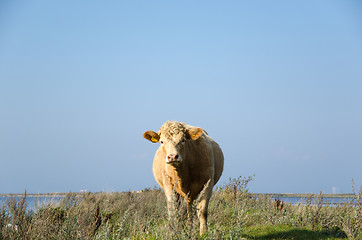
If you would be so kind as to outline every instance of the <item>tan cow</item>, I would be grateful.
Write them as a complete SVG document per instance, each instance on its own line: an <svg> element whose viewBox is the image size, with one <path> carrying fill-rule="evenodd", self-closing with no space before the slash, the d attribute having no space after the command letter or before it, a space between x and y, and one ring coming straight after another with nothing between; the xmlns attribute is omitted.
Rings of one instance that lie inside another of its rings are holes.
<svg viewBox="0 0 362 240"><path fill-rule="evenodd" d="M167 206L170 219L173 213L172 209L174 205L172 195L174 190L177 198L180 196L184 198L187 204L187 209L189 220L191 217L191 209L193 202L199 195L202 191L197 207L197 214L200 221L200 234L205 233L207 226L207 215L208 205L212 192L213 187L217 182L222 174L224 161L223 153L219 146L203 129L178 122L172 121L167 121L160 129L157 133L152 131L146 131L142 136L153 143L161 142L161 144L155 155L153 165L153 173L156 180L160 186L164 189L167 200Z"/></svg>

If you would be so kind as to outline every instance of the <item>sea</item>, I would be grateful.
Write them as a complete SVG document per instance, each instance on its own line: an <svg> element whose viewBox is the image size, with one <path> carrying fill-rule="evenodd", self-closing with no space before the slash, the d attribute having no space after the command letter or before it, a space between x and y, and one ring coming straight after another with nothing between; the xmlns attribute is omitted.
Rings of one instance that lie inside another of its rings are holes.
<svg viewBox="0 0 362 240"><path fill-rule="evenodd" d="M357 203L357 199L356 198L348 197L324 197L320 199L314 197L310 198L300 197L279 197L281 198L276 198L274 199L279 199L281 201L292 204L293 205L303 205L308 204L315 205L319 203L319 202L323 205L328 205L335 206L343 204L352 203Z"/></svg>
<svg viewBox="0 0 362 240"><path fill-rule="evenodd" d="M36 212L40 208L45 205L51 204L55 205L61 200L65 197L43 196L34 197L32 196L27 196L26 199L27 206L27 210ZM278 199L283 202L292 204L293 205L303 205L309 203L313 205L317 204L320 200L317 198L313 198L289 197L281 197L279 198L271 198L274 199ZM343 198L331 197L322 198L322 204L327 205L336 206L340 204L344 204L354 202L352 203L357 203L357 200L355 198L347 197ZM0 212L7 201L11 198L9 197L0 196ZM21 201L23 197L15 197L16 201Z"/></svg>
<svg viewBox="0 0 362 240"><path fill-rule="evenodd" d="M32 196L27 196L26 199L26 205L27 203L26 209L29 211L33 211L35 212L40 208L45 205L52 204L52 205L56 205L60 200L64 199L64 197L44 196L40 196L36 197ZM11 198L9 197L0 196L0 211L2 210L3 206L7 204ZM16 200L18 202L22 200L22 197L14 197Z"/></svg>

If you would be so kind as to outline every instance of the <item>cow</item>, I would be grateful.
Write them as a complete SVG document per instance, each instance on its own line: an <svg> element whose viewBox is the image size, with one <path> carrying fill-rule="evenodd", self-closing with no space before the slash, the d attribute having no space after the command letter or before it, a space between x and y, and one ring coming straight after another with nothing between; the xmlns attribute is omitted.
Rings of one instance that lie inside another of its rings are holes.
<svg viewBox="0 0 362 240"><path fill-rule="evenodd" d="M207 214L209 201L212 194L213 186L217 183L221 176L223 170L224 160L223 152L217 143L210 137L206 131L198 127L191 126L181 122L173 121L168 121L163 124L158 132L150 131L144 132L143 137L152 142L161 144L155 154L153 164L153 173L156 180L165 193L169 218L172 219L173 213L174 200L181 197L186 201L188 218L191 219L192 204L197 198L197 213L200 223L200 235L206 232L207 226ZM176 198L172 196L175 194Z"/></svg>

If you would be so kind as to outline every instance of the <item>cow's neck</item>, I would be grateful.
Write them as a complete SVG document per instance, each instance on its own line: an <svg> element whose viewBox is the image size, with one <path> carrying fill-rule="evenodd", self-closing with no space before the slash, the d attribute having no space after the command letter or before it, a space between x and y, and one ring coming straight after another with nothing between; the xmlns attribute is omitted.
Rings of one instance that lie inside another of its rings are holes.
<svg viewBox="0 0 362 240"><path fill-rule="evenodd" d="M166 168L166 173L170 179L172 185L176 191L184 197L189 194L190 190L190 182L186 180L189 180L188 172L185 165L184 164L180 164L180 165L176 167L169 165Z"/></svg>

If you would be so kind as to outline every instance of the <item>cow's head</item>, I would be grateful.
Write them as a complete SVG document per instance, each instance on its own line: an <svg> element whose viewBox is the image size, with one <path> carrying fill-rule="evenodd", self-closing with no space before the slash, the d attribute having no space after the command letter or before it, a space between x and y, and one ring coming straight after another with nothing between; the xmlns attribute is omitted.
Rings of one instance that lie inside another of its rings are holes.
<svg viewBox="0 0 362 240"><path fill-rule="evenodd" d="M146 131L143 135L144 138L154 143L160 142L165 153L166 153L166 157L165 162L174 166L178 166L186 157L188 150L191 146L192 142L198 139L202 135L203 131L201 128L195 127L189 127L182 123L171 121L167 121L160 129L157 133L153 131Z"/></svg>

